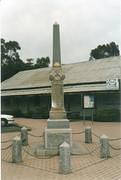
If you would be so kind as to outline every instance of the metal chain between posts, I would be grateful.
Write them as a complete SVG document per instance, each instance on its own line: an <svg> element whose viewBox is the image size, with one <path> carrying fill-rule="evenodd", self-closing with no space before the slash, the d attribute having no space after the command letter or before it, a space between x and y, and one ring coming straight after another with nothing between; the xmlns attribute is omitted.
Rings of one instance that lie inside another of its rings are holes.
<svg viewBox="0 0 121 180"><path fill-rule="evenodd" d="M100 138L100 136L93 132L92 133L95 137Z"/></svg>
<svg viewBox="0 0 121 180"><path fill-rule="evenodd" d="M121 148L114 147L110 144L108 145L114 150L121 150Z"/></svg>
<svg viewBox="0 0 121 180"><path fill-rule="evenodd" d="M109 141L114 141L121 140L121 138L113 138L115 139L111 138L113 139L109 139Z"/></svg>
<svg viewBox="0 0 121 180"><path fill-rule="evenodd" d="M5 143L12 142L14 137L16 136L12 137L11 141L9 138L9 140L1 141L1 143ZM20 134L15 135L18 136L20 136Z"/></svg>
<svg viewBox="0 0 121 180"><path fill-rule="evenodd" d="M83 167L73 170L72 173L75 173L82 170L94 165L98 164L104 161L106 161L106 159L101 159L100 161L96 162L93 163Z"/></svg>
<svg viewBox="0 0 121 180"><path fill-rule="evenodd" d="M81 134L85 132L86 131L81 131L83 132L76 132L71 134ZM95 137L100 138L100 136L93 132L92 133Z"/></svg>
<svg viewBox="0 0 121 180"><path fill-rule="evenodd" d="M12 144L10 144L10 145L4 148L1 148L1 150L6 150L10 148L11 146L12 148Z"/></svg>
<svg viewBox="0 0 121 180"><path fill-rule="evenodd" d="M47 170L49 169L44 169L39 167L35 167L30 165L24 164L21 165L23 166L30 167L31 168L40 170L54 174L52 173L57 174L58 174L58 171L55 171L55 169ZM52 170L52 171L51 172L51 170Z"/></svg>
<svg viewBox="0 0 121 180"><path fill-rule="evenodd" d="M27 134L34 137L43 137L43 135L39 136L29 133Z"/></svg>
<svg viewBox="0 0 121 180"><path fill-rule="evenodd" d="M32 154L25 149L27 148L23 148L23 151L27 154L37 159L49 159L55 156L56 155L48 156L41 155L41 157L37 157L37 156ZM30 148L30 145L29 146Z"/></svg>
<svg viewBox="0 0 121 180"><path fill-rule="evenodd" d="M4 141L1 141L1 143L5 143L12 142L12 140L8 140Z"/></svg>
<svg viewBox="0 0 121 180"><path fill-rule="evenodd" d="M108 140L110 141L114 141L121 140L121 138L111 138L113 139L109 138ZM97 133L92 132L92 133L95 137L99 138L101 137L96 134Z"/></svg>
<svg viewBox="0 0 121 180"><path fill-rule="evenodd" d="M100 160L101 161L95 162L93 163L83 167L73 170L72 173L75 173L82 170L94 165L98 164L104 161L107 161L106 157L104 160L104 158ZM119 155L120 154L116 155L113 157L119 156ZM94 152L96 148L92 151ZM98 148L98 147L97 146L97 148Z"/></svg>
<svg viewBox="0 0 121 180"><path fill-rule="evenodd" d="M73 134L83 134L85 132L83 131L79 132L71 133Z"/></svg>
<svg viewBox="0 0 121 180"><path fill-rule="evenodd" d="M100 146L99 144L97 147L88 153L82 155L87 155L91 154L97 150Z"/></svg>

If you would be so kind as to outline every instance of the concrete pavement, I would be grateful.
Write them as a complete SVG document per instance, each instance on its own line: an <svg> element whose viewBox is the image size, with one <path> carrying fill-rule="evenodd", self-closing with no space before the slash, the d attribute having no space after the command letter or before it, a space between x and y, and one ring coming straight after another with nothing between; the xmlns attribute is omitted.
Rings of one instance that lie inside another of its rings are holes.
<svg viewBox="0 0 121 180"><path fill-rule="evenodd" d="M2 149L8 147L8 149L1 151L2 165L1 170L2 180L48 180L99 180L121 180L121 138L119 141L117 138L121 137L121 123L115 122L117 123L111 123L93 122L93 125L90 121L86 121L84 124L81 120L80 122L71 122L71 127L73 130L73 141L79 143L83 146L88 149L89 153L85 155L81 155L71 156L72 173L65 175L58 174L58 156L50 157L37 157L33 155L29 146L23 148L23 162L18 164L11 163L11 147L8 146L11 145L11 141L6 143L2 143ZM44 120L25 119L21 118L17 118L15 122L21 125L26 125L32 128L31 134L36 136L29 135L29 144L38 143L43 143L43 137L36 137L37 136L41 136L46 126L46 121ZM107 159L100 159L99 135L106 134L111 140L109 141L112 147L110 150L111 154L111 158ZM93 144L84 144L84 133L79 133L84 131L86 126L91 126L94 133L93 136ZM20 134L21 133L17 132L12 133L2 133L2 141L12 140L15 136Z"/></svg>

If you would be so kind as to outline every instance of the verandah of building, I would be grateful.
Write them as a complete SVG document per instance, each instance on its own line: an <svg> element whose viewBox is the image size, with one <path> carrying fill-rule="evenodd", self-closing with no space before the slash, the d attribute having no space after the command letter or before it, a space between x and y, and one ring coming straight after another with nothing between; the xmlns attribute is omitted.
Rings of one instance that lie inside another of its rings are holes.
<svg viewBox="0 0 121 180"><path fill-rule="evenodd" d="M120 119L120 92L83 92L79 93L66 93L65 96L65 108L67 113L67 117L70 119L78 119L83 120L84 118L87 119L92 119L92 114L94 120L107 121L119 121ZM29 95L25 96L12 96L2 97L1 101L2 103L2 113L13 114L17 117L39 118L49 118L49 113L51 105L51 99L50 95ZM83 104L83 99L84 95L93 95L95 99L95 105L94 109L84 109Z"/></svg>

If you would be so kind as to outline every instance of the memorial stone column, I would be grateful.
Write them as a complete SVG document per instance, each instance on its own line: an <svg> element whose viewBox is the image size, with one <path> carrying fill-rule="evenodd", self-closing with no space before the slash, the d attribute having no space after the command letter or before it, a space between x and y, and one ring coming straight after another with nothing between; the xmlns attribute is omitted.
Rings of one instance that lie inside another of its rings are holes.
<svg viewBox="0 0 121 180"><path fill-rule="evenodd" d="M51 104L50 119L65 119L66 117L66 113L64 107L64 98L63 85L63 81L65 78L64 72L62 71L61 62L61 56L60 43L60 39L59 24L55 23L53 26L53 65L49 78L51 82Z"/></svg>
<svg viewBox="0 0 121 180"><path fill-rule="evenodd" d="M60 39L59 24L55 23L53 26L53 63L52 68L50 72L49 78L51 82L51 108L48 121L48 128L69 128L69 121L66 117L66 112L64 106L64 97L63 82L64 78L65 80L65 75L62 69L61 62L61 56Z"/></svg>
<svg viewBox="0 0 121 180"><path fill-rule="evenodd" d="M66 114L64 106L64 98L63 81L65 78L64 72L63 72L61 64L61 56L60 43L60 39L59 24L55 23L53 26L53 63L52 68L50 72L49 78L51 82L51 108L48 121L47 122L47 127L45 130L45 148L50 149L59 149L59 145L63 143L64 141L71 145L72 147L72 131L69 126L69 121L66 117Z"/></svg>

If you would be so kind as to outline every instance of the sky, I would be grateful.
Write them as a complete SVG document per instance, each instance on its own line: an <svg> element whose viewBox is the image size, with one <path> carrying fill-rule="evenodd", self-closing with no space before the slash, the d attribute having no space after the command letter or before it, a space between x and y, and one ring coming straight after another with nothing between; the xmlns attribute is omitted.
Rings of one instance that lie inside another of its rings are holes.
<svg viewBox="0 0 121 180"><path fill-rule="evenodd" d="M52 32L53 24L57 21L60 25L61 51L61 60L63 64L67 64L72 63L89 60L90 50L96 48L100 43L100 45L112 42L113 41L117 43L121 50L121 38L120 33L121 29L120 24L121 26L121 7L120 0L0 0L0 13L1 17L0 21L1 31L1 37L8 41L17 41L20 45L21 49L20 54L21 59L25 61L26 59L31 58L45 57L49 56L52 62Z"/></svg>

